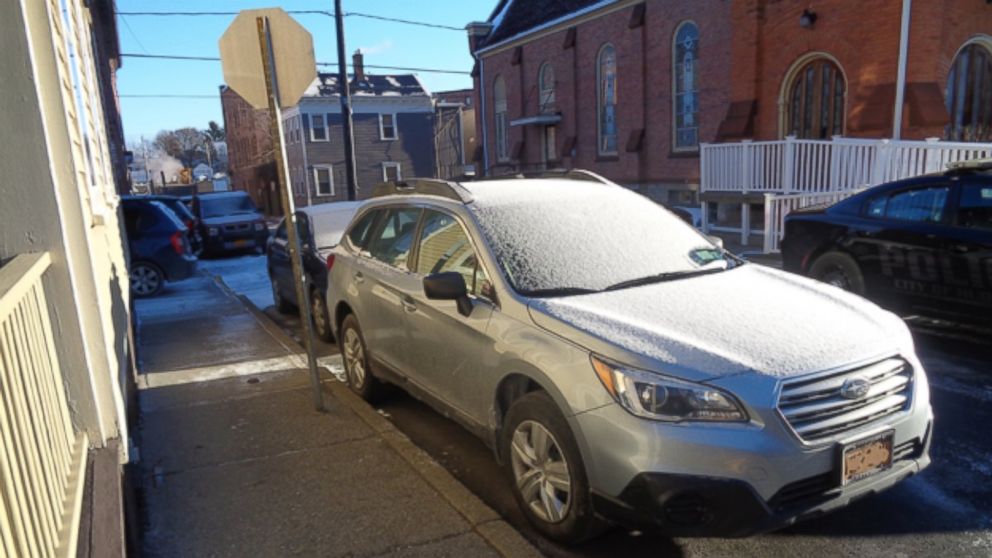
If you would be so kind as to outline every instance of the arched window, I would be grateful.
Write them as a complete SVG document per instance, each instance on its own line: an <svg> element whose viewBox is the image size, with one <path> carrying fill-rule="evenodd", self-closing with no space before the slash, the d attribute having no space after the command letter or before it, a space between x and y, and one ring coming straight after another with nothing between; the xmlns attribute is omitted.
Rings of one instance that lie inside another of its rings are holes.
<svg viewBox="0 0 992 558"><path fill-rule="evenodd" d="M539 111L541 114L554 112L556 100L555 99L555 79L554 70L550 63L545 62L540 68L539 73Z"/></svg>
<svg viewBox="0 0 992 558"><path fill-rule="evenodd" d="M599 50L597 69L598 131L598 154L613 154L617 152L618 135L616 123L617 81L616 51L612 45L606 44Z"/></svg>
<svg viewBox="0 0 992 558"><path fill-rule="evenodd" d="M787 95L786 134L806 139L828 139L835 135L842 135L844 130L845 110L845 79L839 67L831 60L825 57L819 57L805 64L793 73Z"/></svg>
<svg viewBox="0 0 992 558"><path fill-rule="evenodd" d="M673 40L674 126L675 140L675 150L693 150L698 148L698 48L699 32L697 26L691 22L685 22L678 27Z"/></svg>
<svg viewBox="0 0 992 558"><path fill-rule="evenodd" d="M946 133L948 139L962 141L992 141L992 51L985 45L979 42L972 42L961 49L956 57L949 73L946 92L946 105L951 118Z"/></svg>
<svg viewBox="0 0 992 558"><path fill-rule="evenodd" d="M507 161L509 158L507 131L507 108L506 87L504 79L498 75L495 80L493 93L494 99L495 127L496 153L497 161L502 162Z"/></svg>

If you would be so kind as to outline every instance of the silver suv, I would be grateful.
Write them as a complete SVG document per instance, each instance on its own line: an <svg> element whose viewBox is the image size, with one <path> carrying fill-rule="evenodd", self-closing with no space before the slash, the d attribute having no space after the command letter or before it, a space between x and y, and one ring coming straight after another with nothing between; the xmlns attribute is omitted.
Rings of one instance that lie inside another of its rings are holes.
<svg viewBox="0 0 992 558"><path fill-rule="evenodd" d="M854 295L808 279L738 260L663 208L629 190L589 173L573 172L558 178L493 180L460 184L427 180L382 184L358 213L332 259L327 298L352 390L371 400L383 381L397 384L456 420L490 444L510 477L518 503L534 526L551 538L571 543L588 537L612 520L677 535L741 536L776 528L841 507L857 498L883 490L927 467L932 418L927 381L906 327L899 318Z"/></svg>

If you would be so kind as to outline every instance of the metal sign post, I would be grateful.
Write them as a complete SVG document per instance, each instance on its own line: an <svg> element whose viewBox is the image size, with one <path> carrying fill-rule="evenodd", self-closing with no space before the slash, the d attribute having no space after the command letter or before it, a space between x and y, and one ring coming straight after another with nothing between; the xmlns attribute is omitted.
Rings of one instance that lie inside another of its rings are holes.
<svg viewBox="0 0 992 558"><path fill-rule="evenodd" d="M301 249L295 205L288 178L288 165L284 140L279 94L279 89L269 25L267 17L257 17L258 42L262 61L270 118L270 133L273 145L278 147L278 155L276 163L278 184L281 197L289 243L296 295L300 316L305 332L305 342L315 408L319 411L325 411L320 378L315 355L315 338L311 316L310 289L302 268Z"/></svg>
<svg viewBox="0 0 992 558"><path fill-rule="evenodd" d="M300 317L305 334L305 343L315 408L319 411L325 410L321 383L316 361L315 340L311 315L310 288L303 273L300 241L294 201L290 190L289 175L281 113L283 107L295 105L316 77L312 38L308 32L280 8L241 11L219 41L224 77L228 85L256 109L268 108L270 119L270 133L272 144L276 150L277 185L280 193L288 236L291 262Z"/></svg>

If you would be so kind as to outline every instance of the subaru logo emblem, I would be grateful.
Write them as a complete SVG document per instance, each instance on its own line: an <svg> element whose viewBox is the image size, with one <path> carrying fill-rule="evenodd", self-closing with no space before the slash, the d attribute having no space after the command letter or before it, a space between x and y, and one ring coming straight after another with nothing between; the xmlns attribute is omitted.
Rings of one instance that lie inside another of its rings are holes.
<svg viewBox="0 0 992 558"><path fill-rule="evenodd" d="M869 381L862 377L853 377L845 380L840 389L840 396L846 399L855 400L864 398L869 392L871 385Z"/></svg>

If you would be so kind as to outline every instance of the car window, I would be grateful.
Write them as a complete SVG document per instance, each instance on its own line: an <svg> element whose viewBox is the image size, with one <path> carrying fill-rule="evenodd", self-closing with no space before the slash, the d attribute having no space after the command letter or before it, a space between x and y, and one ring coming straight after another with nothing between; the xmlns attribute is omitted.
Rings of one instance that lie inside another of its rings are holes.
<svg viewBox="0 0 992 558"><path fill-rule="evenodd" d="M138 229L138 222L141 212L140 207L128 204L124 206L124 217L126 233L130 236L134 235Z"/></svg>
<svg viewBox="0 0 992 558"><path fill-rule="evenodd" d="M378 228L378 231L373 237L368 249L372 257L400 269L408 269L407 260L421 209L417 208L388 209Z"/></svg>
<svg viewBox="0 0 992 558"><path fill-rule="evenodd" d="M142 207L136 225L137 232L141 233L146 232L154 228L160 222L159 213L152 205L147 207Z"/></svg>
<svg viewBox="0 0 992 558"><path fill-rule="evenodd" d="M426 210L420 238L417 266L417 272L426 275L452 271L460 273L464 278L468 292L475 295L489 292L491 285L479 261L467 234L460 224L450 215L438 211Z"/></svg>
<svg viewBox="0 0 992 558"><path fill-rule="evenodd" d="M885 211L886 203L888 200L888 196L882 195L869 200L867 212L868 216L877 218L881 218L885 216Z"/></svg>
<svg viewBox="0 0 992 558"><path fill-rule="evenodd" d="M942 222L950 186L931 186L895 193L889 197L885 206L884 216L889 219L920 222Z"/></svg>
<svg viewBox="0 0 992 558"><path fill-rule="evenodd" d="M977 229L992 230L992 184L976 184L972 183L962 185L957 221L960 226Z"/></svg>
<svg viewBox="0 0 992 558"><path fill-rule="evenodd" d="M376 219L382 212L382 210L371 210L364 215L351 228L347 234L349 242L354 248L363 249L366 245L373 225Z"/></svg>
<svg viewBox="0 0 992 558"><path fill-rule="evenodd" d="M247 194L243 195L228 195L212 197L206 196L197 198L199 201L201 217L208 218L213 217L255 213L258 211L250 197Z"/></svg>

